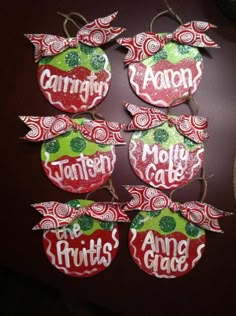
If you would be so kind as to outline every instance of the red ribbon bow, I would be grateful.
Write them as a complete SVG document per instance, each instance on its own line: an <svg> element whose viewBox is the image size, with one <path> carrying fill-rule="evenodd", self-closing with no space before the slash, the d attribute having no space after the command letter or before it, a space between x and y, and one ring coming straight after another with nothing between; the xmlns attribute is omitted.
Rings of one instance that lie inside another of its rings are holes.
<svg viewBox="0 0 236 316"><path fill-rule="evenodd" d="M65 133L70 130L74 129L80 131L83 136L87 139L94 142L101 144L117 145L126 144L119 131L123 128L123 124L115 122L108 122L101 120L97 120L93 121L89 120L85 120L81 125L77 124L71 119L67 115L63 115L51 116L44 117L36 116L20 116L20 119L31 129L23 138L30 141L43 141L57 136Z"/></svg>
<svg viewBox="0 0 236 316"><path fill-rule="evenodd" d="M106 17L95 19L94 21L87 24L79 30L75 38L65 38L60 36L45 34L25 34L26 37L31 41L35 48L35 62L38 62L42 56L53 56L58 54L70 47L78 47L79 43L80 42L90 46L96 47L106 43L122 33L126 29L119 27L111 27L110 24L115 18L118 12L116 12Z"/></svg>
<svg viewBox="0 0 236 316"><path fill-rule="evenodd" d="M201 143L207 139L209 135L205 131L208 125L207 119L202 117L194 116L182 115L178 117L174 116L168 116L163 112L159 110L151 108L138 107L138 106L125 102L124 105L127 109L133 116L131 123L127 125L126 130L145 130L159 126L166 122L175 125L178 131L184 136L188 138L197 143Z"/></svg>
<svg viewBox="0 0 236 316"><path fill-rule="evenodd" d="M53 229L67 225L77 218L82 216L86 214L87 215L99 220L113 222L128 222L130 221L128 217L121 208L122 203L106 202L96 202L88 206L84 207L75 208L65 204L53 201L48 202L44 202L31 205L39 212L44 216L33 228L33 230L44 229Z"/></svg>
<svg viewBox="0 0 236 316"><path fill-rule="evenodd" d="M181 44L198 47L220 47L204 33L211 28L216 28L216 26L207 22L192 21L187 23L180 25L173 33L160 35L152 32L146 32L140 33L136 35L132 38L121 38L117 40L118 43L126 47L129 50L124 59L125 65L134 62L141 61L155 54L162 49L165 44L171 41L177 42Z"/></svg>
<svg viewBox="0 0 236 316"><path fill-rule="evenodd" d="M181 204L177 202L173 202L169 197L157 189L140 185L141 186L131 186L127 185L125 187L132 196L133 198L130 202L129 201L123 209L127 211L131 210L154 211L161 210L167 207L174 212L180 211L181 215L187 219L188 221L201 227L208 230L216 232L223 232L219 226L218 219L228 215L232 215L232 213L226 212L221 211L210 205L205 203L194 201L188 202Z"/></svg>

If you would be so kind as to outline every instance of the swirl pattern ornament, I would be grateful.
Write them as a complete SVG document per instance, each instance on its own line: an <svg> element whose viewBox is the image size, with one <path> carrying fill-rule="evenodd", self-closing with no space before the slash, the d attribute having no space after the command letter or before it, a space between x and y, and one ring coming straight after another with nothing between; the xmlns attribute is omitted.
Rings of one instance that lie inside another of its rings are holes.
<svg viewBox="0 0 236 316"><path fill-rule="evenodd" d="M127 185L125 187L130 194L134 197L131 201L126 204L124 208L125 211L135 210L148 211L154 211L161 210L168 207L174 212L179 211L183 217L185 217L188 221L201 227L208 230L216 232L222 232L218 221L219 219L232 214L233 213L225 212L221 211L210 205L205 203L192 201L181 204L177 202L172 202L170 198L160 191L152 187L152 196L155 191L155 197L149 197L149 193L148 195L147 192L150 188L142 185L138 186L131 186ZM137 196L139 197L137 200Z"/></svg>
<svg viewBox="0 0 236 316"><path fill-rule="evenodd" d="M126 55L124 59L125 64L144 60L151 56L152 56L162 49L167 42L173 41L177 42L181 44L188 45L196 47L211 47L215 48L219 47L211 38L204 34L208 29L212 28L216 28L216 26L207 22L193 21L181 25L172 33L166 34L162 36L152 32L146 32L140 33L136 35L132 38L121 38L116 41L120 44L124 46L128 49L128 53Z"/></svg>
<svg viewBox="0 0 236 316"><path fill-rule="evenodd" d="M74 208L66 204L61 203L52 201L54 202L44 202L31 205L39 212L43 215L43 218L34 226L33 230L42 229L53 229L59 227L65 226L71 223L75 218L80 217L86 214L87 215L99 220L105 221L122 222L130 222L129 218L122 209L122 203L102 202L97 202L85 207Z"/></svg>
<svg viewBox="0 0 236 316"><path fill-rule="evenodd" d="M58 54L70 47L77 47L79 42L83 43L90 46L96 47L108 42L123 32L125 28L117 27L111 27L110 24L115 18L118 12L116 12L106 17L95 19L94 21L87 24L79 30L75 38L64 38L60 36L53 35L47 34L25 34L25 35L35 47L35 52L34 54L35 62L38 62L42 56L53 56Z"/></svg>
<svg viewBox="0 0 236 316"><path fill-rule="evenodd" d="M32 205L35 209L43 215L43 217L33 228L33 230L42 229L51 229L67 225L77 216L77 209L73 208L68 205L52 201L48 202L45 202L33 204Z"/></svg>
<svg viewBox="0 0 236 316"><path fill-rule="evenodd" d="M147 108L139 107L133 104L125 103L124 105L127 109L133 116L133 118L130 123L130 124L126 126L126 130L146 130L152 128L157 127L168 121L172 124L174 124L178 131L184 136L188 138L197 143L201 143L205 141L208 137L206 130L208 126L207 118L193 116L183 115L179 117L169 116L163 112L159 110L151 108Z"/></svg>
<svg viewBox="0 0 236 316"><path fill-rule="evenodd" d="M123 124L115 122L108 122L100 120L91 121L87 120L81 125L74 123L72 119L67 116L63 114L63 115L52 116L48 117L30 116L20 116L19 118L31 129L23 138L29 141L42 141L50 139L65 133L70 130L75 129L80 131L85 138L96 143L102 144L113 145L122 145L126 143L119 131L123 128Z"/></svg>

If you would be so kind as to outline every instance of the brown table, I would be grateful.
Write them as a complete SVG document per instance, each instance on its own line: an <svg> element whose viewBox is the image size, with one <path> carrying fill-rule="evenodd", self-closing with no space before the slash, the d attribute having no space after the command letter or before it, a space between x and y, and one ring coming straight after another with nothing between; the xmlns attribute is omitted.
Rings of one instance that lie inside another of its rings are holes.
<svg viewBox="0 0 236 316"><path fill-rule="evenodd" d="M187 275L173 280L157 279L142 272L134 263L129 254L127 243L129 224L119 224L120 232L120 245L117 257L108 269L94 277L81 279L69 277L61 273L52 266L44 254L42 243L42 233L30 230L41 217L29 204L48 200L67 201L75 198L74 194L63 191L53 186L42 171L40 161L40 143L28 143L19 139L27 130L18 119L17 115L55 115L60 113L49 104L40 92L36 78L37 67L33 60L33 50L23 33L47 33L63 35L62 19L57 15L57 11L65 12L78 11L90 20L120 10L115 24L123 26L127 29L125 36L131 36L143 31L147 31L150 21L157 12L166 8L161 1L89 1L31 1L23 0L19 3L6 2L2 11L2 18L4 22L2 41L1 94L2 101L1 108L3 146L1 150L1 210L3 215L1 222L1 264L13 270L41 281L79 299L103 306L122 315L155 315L163 312L167 315L187 315L197 310L204 315L234 315L236 285L236 264L235 245L236 241L235 216L228 217L220 221L225 234L207 233L207 246L202 259L196 268ZM209 130L210 137L205 146L206 153L204 165L207 175L214 174L209 180L206 202L222 210L234 212L235 208L233 185L233 168L235 152L235 120L236 116L235 91L235 78L236 24L224 16L213 1L193 1L181 0L173 3L174 8L184 21L196 20L209 21L219 26L208 33L222 48L202 50L204 61L204 75L195 96L200 106L200 115L209 118ZM97 109L109 121L116 120L127 124L131 118L122 106L124 100L142 106L146 104L135 95L128 83L127 72L123 64L124 50L120 49L118 44L114 42L104 47L112 65L112 86L107 96ZM129 165L127 145L116 149L118 159L112 180L121 201L127 201L130 197L121 185L126 184L141 184ZM184 188L177 193L175 199L182 201L198 199L200 188L199 184L195 183L188 187ZM176 23L166 17L154 24L155 31L172 31ZM108 200L107 192L99 191L93 194L93 200ZM187 105L182 105L177 108L175 113L189 113ZM128 133L124 135L128 143L130 137Z"/></svg>

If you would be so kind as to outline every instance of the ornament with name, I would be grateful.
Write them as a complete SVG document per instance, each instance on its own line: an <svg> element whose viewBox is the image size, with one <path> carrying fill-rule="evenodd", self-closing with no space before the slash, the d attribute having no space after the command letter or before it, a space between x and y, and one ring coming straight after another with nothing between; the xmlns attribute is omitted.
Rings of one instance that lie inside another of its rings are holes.
<svg viewBox="0 0 236 316"><path fill-rule="evenodd" d="M158 190L150 187L140 186L126 186L126 188L133 198L123 209L127 211L134 210L141 210L134 218L131 224L129 234L129 247L132 257L135 262L142 270L151 275L160 278L176 278L184 275L193 269L197 264L201 258L205 249L206 239L204 228L216 232L222 232L219 226L218 219L231 214L231 213L221 211L210 205L205 203L193 201L181 204L177 202L172 202L165 194Z"/></svg>
<svg viewBox="0 0 236 316"><path fill-rule="evenodd" d="M134 91L141 99L150 104L160 107L167 107L171 104L172 106L182 103L184 99L180 99L190 93L192 94L196 91L202 77L203 68L202 57L196 47L218 47L218 45L207 36L204 32L216 26L206 22L193 21L180 25L172 34L164 33L144 32L136 35L132 38L121 38L117 40L119 44L123 45L129 50L125 58L125 62L128 66L128 75L131 86Z"/></svg>
<svg viewBox="0 0 236 316"><path fill-rule="evenodd" d="M140 179L154 187L161 189L172 189L183 185L193 178L198 172L202 166L204 155L204 147L203 142L207 139L208 135L205 131L207 127L207 122L205 118L183 115L179 117L168 115L156 109L139 107L133 104L125 103L127 110L133 115L133 119L125 130L134 130L129 146L129 157L130 163L135 173Z"/></svg>
<svg viewBox="0 0 236 316"><path fill-rule="evenodd" d="M46 202L31 205L45 217L32 229L44 229L43 238L44 249L47 256L52 265L67 275L77 277L89 277L99 273L104 270L109 266L116 256L119 244L119 233L116 221L127 222L130 220L121 209L120 203L111 203L105 202L97 203L87 200L79 200L75 199L65 204L54 202Z"/></svg>
<svg viewBox="0 0 236 316"><path fill-rule="evenodd" d="M26 34L26 36L32 43L35 47L35 61L38 62L38 80L39 86L43 94L50 103L58 109L64 112L73 113L83 112L91 109L103 101L108 92L111 81L111 67L107 56L100 46L122 33L124 29L119 27L111 27L110 24L116 16L117 12L106 17L97 19L87 24L78 31L76 37L72 38L65 38L58 36L46 34Z"/></svg>
<svg viewBox="0 0 236 316"><path fill-rule="evenodd" d="M125 144L119 132L123 125L115 122L108 122L100 120L94 121L86 119L71 119L65 115L60 115L53 117L46 117L20 116L21 120L31 128L27 135L24 138L31 141L40 141L44 140L41 150L41 160L44 172L51 182L61 189L74 193L84 193L94 191L105 183L110 177L114 169L116 158L114 145L121 144Z"/></svg>

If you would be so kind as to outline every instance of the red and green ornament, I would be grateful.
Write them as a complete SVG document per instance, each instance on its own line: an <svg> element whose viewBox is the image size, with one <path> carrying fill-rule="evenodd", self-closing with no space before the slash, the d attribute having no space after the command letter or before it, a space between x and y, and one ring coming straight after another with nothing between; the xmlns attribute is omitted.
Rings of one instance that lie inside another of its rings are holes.
<svg viewBox="0 0 236 316"><path fill-rule="evenodd" d="M40 221L33 229L43 229L43 243L45 252L52 265L60 271L70 276L79 277L90 277L99 273L106 269L113 261L117 253L119 245L119 230L116 222L129 222L127 215L122 211L120 203L98 202L97 203L89 200L82 200L76 199L65 204L52 201L34 204L32 206L44 216Z"/></svg>
<svg viewBox="0 0 236 316"><path fill-rule="evenodd" d="M217 232L222 232L219 226L218 219L231 214L226 212L221 211L210 205L205 203L193 201L181 204L177 202L173 202L165 194L158 190L153 188L142 186L125 186L128 191L132 196L132 200L125 205L124 210L128 211L133 210L140 210L131 223L129 234L129 247L132 258L139 268L148 274L160 278L174 278L182 276L191 271L197 264L200 260L204 252L206 241L205 229Z"/></svg>
<svg viewBox="0 0 236 316"><path fill-rule="evenodd" d="M111 67L107 56L100 46L106 43L122 33L125 29L118 27L111 27L110 24L116 16L117 12L106 17L96 19L82 27L74 38L64 38L60 36L45 34L26 34L26 36L32 43L35 47L35 61L38 62L38 80L39 86L43 94L50 103L58 109L64 112L73 113L83 112L91 109L103 101L108 92L111 82Z"/></svg>
<svg viewBox="0 0 236 316"><path fill-rule="evenodd" d="M94 191L105 183L110 177L114 169L116 158L114 145L125 144L120 134L122 124L114 122L108 122L100 120L92 121L84 118L76 119L71 119L65 115L59 115L57 116L42 117L26 116L20 116L21 120L31 129L23 139L31 141L44 141L41 150L41 162L46 175L52 183L61 189L74 193L84 193Z"/></svg>
<svg viewBox="0 0 236 316"><path fill-rule="evenodd" d="M203 143L208 137L206 130L208 124L206 119L201 117L184 115L178 117L176 116L168 115L157 109L139 107L133 104L125 103L125 107L134 116L131 122L125 129L134 132L129 143L129 157L130 163L134 171L139 178L151 186L161 189L172 189L184 185L196 175L202 166L204 157L204 147Z"/></svg>
<svg viewBox="0 0 236 316"><path fill-rule="evenodd" d="M121 38L117 40L119 44L123 45L129 50L125 58L125 64L128 65L128 75L131 87L138 96L147 103L160 107L167 107L171 104L172 106L182 103L185 95L193 94L197 89L202 77L203 65L201 55L196 47L218 47L218 45L207 36L204 32L216 26L206 22L193 21L181 25L172 33L162 33L146 32L140 33L131 38Z"/></svg>

